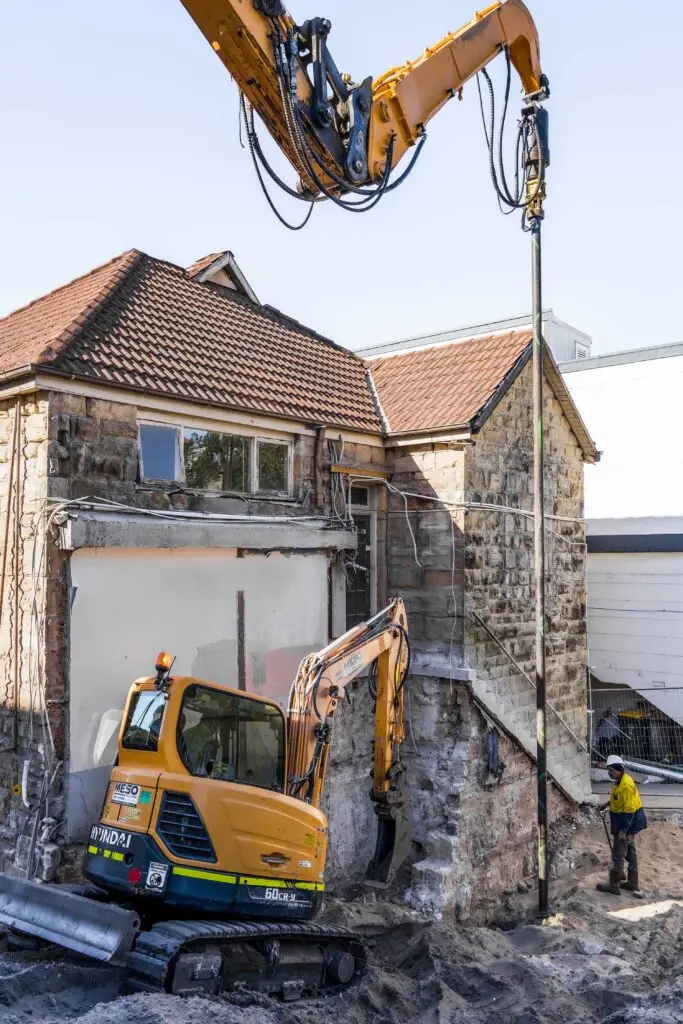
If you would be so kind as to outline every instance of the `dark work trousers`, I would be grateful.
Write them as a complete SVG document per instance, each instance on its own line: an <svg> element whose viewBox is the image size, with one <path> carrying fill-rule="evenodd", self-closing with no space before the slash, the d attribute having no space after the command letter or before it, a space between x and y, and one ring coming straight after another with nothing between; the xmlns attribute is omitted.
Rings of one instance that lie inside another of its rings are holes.
<svg viewBox="0 0 683 1024"><path fill-rule="evenodd" d="M623 871L625 861L627 862L629 875L635 874L638 869L636 848L634 835L629 835L623 839L615 838L613 843L612 858L614 870L619 873L620 878Z"/></svg>

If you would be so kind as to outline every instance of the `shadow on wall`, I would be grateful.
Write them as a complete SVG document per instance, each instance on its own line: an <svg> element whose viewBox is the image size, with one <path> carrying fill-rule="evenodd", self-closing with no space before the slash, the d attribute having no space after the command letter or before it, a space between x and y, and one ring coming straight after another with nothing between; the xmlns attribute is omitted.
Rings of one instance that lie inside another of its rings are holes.
<svg viewBox="0 0 683 1024"><path fill-rule="evenodd" d="M406 606L411 643L449 644L454 667L462 666L464 586L464 511L442 502L463 502L464 452L452 448L431 446L406 456L400 448L394 455L391 483L406 495L390 494L387 516L386 555L388 592L400 594Z"/></svg>

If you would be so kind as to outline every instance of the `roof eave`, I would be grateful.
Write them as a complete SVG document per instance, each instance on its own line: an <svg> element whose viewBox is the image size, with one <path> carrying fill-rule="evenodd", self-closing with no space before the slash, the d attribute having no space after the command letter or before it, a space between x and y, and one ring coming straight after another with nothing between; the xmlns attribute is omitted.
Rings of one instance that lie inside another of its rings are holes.
<svg viewBox="0 0 683 1024"><path fill-rule="evenodd" d="M313 422L323 422L328 427L334 429L340 428L349 432L368 435L383 436L383 432L379 423L373 426L356 423L342 419L331 421L328 415L316 418L307 414L296 417L271 411L266 411L236 404L221 403L195 397L171 394L167 391L153 389L115 381L105 381L90 375L60 369L49 364L28 367L33 375L43 378L54 376L62 380L72 380L119 391L165 399L171 402L186 402L255 416L272 417L294 424L305 424ZM0 388L3 381L0 376Z"/></svg>

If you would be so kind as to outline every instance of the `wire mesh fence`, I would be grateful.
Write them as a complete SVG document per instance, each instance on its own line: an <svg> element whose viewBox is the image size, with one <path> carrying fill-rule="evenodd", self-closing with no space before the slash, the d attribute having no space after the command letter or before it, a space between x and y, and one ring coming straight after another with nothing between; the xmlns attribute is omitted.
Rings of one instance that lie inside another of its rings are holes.
<svg viewBox="0 0 683 1024"><path fill-rule="evenodd" d="M656 691L636 691L628 687L597 688L592 686L589 691L589 725L591 741L591 758L594 766L600 765L609 754L618 754L626 759L646 765L658 766L683 773L683 729L678 722L662 711L648 698L648 693L652 692L653 698ZM681 712L683 716L683 688L666 688L667 696L674 693L680 698Z"/></svg>

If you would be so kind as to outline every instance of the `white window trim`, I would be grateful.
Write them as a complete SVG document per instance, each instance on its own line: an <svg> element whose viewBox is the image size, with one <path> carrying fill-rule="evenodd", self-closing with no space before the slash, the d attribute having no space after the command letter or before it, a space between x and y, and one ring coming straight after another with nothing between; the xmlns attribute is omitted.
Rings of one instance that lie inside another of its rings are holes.
<svg viewBox="0 0 683 1024"><path fill-rule="evenodd" d="M214 496L251 494L257 497L282 498L291 499L294 489L293 471L294 461L294 438L254 431L244 428L242 424L236 424L228 429L217 429L218 425L212 422L200 425L197 421L190 423L170 423L166 420L159 420L141 416L138 420L138 441L141 483L153 483L159 478L145 477L144 462L140 428L144 426L162 427L176 432L176 465L179 469L178 478L170 482L176 483L185 488L187 487L184 459L184 439L185 431L204 431L246 438L250 441L250 491L216 491L190 488L198 493ZM288 449L287 470L287 489L279 492L263 492L259 490L258 469L258 446L260 442L282 445Z"/></svg>
<svg viewBox="0 0 683 1024"><path fill-rule="evenodd" d="M254 493L258 495L277 497L291 497L293 490L293 452L294 446L291 441L284 441L278 438L261 436L255 438L252 447L252 479L255 489ZM258 459L258 452L260 443L265 443L287 447L288 451L287 464L287 489L283 491L262 491L260 487L260 481Z"/></svg>

